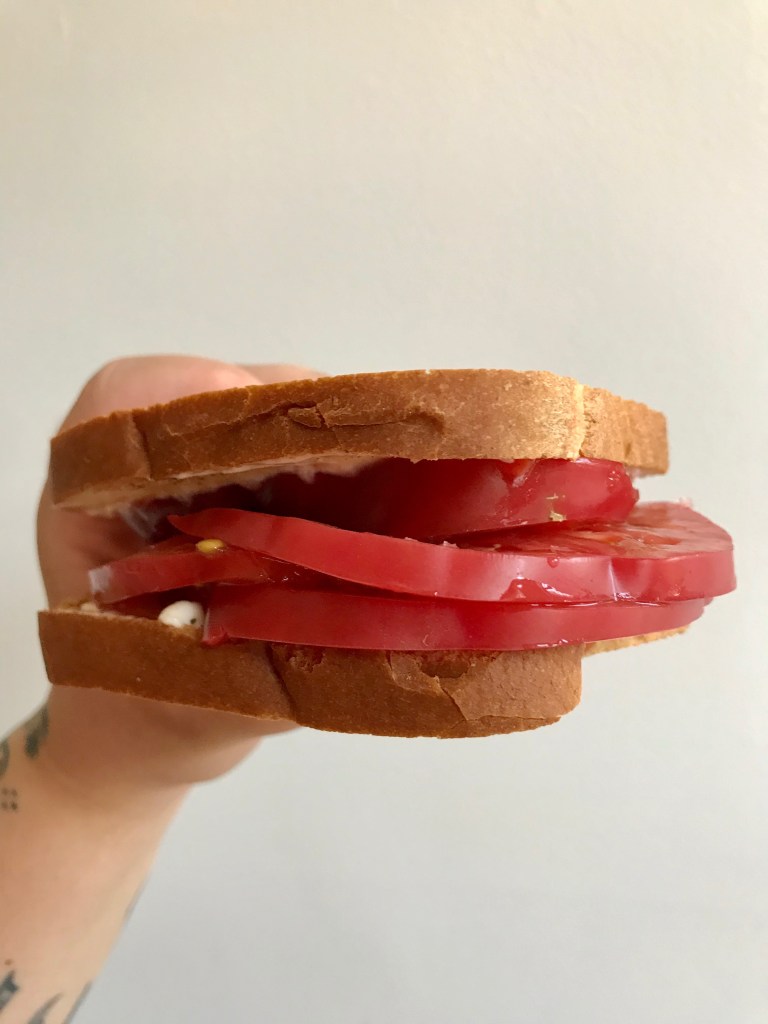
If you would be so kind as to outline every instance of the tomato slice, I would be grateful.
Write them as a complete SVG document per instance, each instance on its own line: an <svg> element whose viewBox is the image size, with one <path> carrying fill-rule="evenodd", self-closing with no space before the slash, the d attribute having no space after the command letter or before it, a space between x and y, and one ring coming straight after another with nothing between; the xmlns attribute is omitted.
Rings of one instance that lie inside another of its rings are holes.
<svg viewBox="0 0 768 1024"><path fill-rule="evenodd" d="M285 516L310 519L347 529L420 539L440 539L481 531L556 520L593 520L622 521L629 513L639 496L621 463L592 459L562 460L441 460L412 462L402 459L390 459L375 464L350 477L318 473L311 481L292 474L281 474L265 482L255 493L253 503L245 507Z"/></svg>
<svg viewBox="0 0 768 1024"><path fill-rule="evenodd" d="M343 580L384 590L453 600L549 603L610 601L661 602L711 597L734 588L732 540L726 532L682 504L662 503L636 506L626 523L605 528L562 523L516 530L484 538L484 549L430 543L347 531L308 521L228 509L212 509L184 517L170 517L173 526L196 537L216 537L233 546L289 562Z"/></svg>
<svg viewBox="0 0 768 1024"><path fill-rule="evenodd" d="M204 631L204 643L211 646L235 639L256 640L303 645L370 650L520 650L596 641L683 627L699 617L707 601L683 601L672 604L631 604L519 605L492 603L437 601L410 597L374 596L286 586L249 586L223 585L213 588Z"/></svg>
<svg viewBox="0 0 768 1024"><path fill-rule="evenodd" d="M176 537L135 554L93 570L90 575L92 595L101 603L110 604L141 596L222 581L279 582L306 582L316 578L315 574L247 550L228 547L208 553L200 552L193 541Z"/></svg>
<svg viewBox="0 0 768 1024"><path fill-rule="evenodd" d="M623 521L637 501L637 491L621 463L592 459L562 460L443 460L411 462L404 459L385 459L350 476L320 472L309 478L293 473L279 473L252 490L236 484L185 499L162 499L133 506L123 514L133 529L148 541L163 537L167 515L191 513L214 507L231 507L317 521L352 530L423 539L442 539L464 534L553 521Z"/></svg>

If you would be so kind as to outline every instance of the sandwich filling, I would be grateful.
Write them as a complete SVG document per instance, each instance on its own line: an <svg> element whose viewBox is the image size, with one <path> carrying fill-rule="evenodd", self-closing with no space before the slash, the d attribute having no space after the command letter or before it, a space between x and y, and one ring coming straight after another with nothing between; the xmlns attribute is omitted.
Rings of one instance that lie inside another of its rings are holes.
<svg viewBox="0 0 768 1024"><path fill-rule="evenodd" d="M621 463L581 458L574 460L376 460L355 473L283 471L240 485L131 506L123 516L146 543L144 550L95 570L91 575L92 597L100 608L119 613L157 617L170 627L201 628L204 645L251 640L369 650L517 650L592 642L683 628L701 614L710 599L735 587L731 537L684 503L640 504L632 478Z"/></svg>

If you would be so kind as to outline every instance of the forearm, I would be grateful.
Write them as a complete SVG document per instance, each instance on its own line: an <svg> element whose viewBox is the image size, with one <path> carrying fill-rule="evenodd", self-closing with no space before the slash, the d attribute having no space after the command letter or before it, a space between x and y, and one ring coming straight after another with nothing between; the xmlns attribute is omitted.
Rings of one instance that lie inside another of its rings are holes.
<svg viewBox="0 0 768 1024"><path fill-rule="evenodd" d="M186 791L186 786L132 784L103 775L96 765L89 784L63 770L54 745L48 743L44 719L39 717L12 734L0 747L0 1019L3 1024L59 1024L69 1021L84 992L100 970L147 875L159 843Z"/></svg>
<svg viewBox="0 0 768 1024"><path fill-rule="evenodd" d="M49 701L50 729L21 729L0 744L0 864L0 1024L60 1024L70 1019L82 993L98 972L144 880L165 829L191 785L223 775L249 754L262 736L292 727L292 723L267 721L199 707L178 706L101 691L61 686L52 688ZM104 366L85 386L61 429L120 410L146 406L208 391L318 375L314 371L293 367L242 367L213 360L171 356L130 358ZM54 506L49 482L41 495L38 519L39 560L50 605L54 606L89 593L89 571L135 551L138 539L119 517L107 518Z"/></svg>

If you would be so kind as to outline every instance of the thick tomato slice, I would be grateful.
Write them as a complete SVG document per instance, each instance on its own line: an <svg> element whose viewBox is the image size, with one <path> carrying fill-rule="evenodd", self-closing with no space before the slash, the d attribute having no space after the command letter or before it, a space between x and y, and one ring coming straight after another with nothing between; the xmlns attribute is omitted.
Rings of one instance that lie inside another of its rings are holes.
<svg viewBox="0 0 768 1024"><path fill-rule="evenodd" d="M653 602L706 598L729 591L734 585L732 542L727 533L697 513L680 504L637 505L625 524L583 527L564 523L520 529L484 539L484 548L429 543L347 531L312 522L230 509L213 509L183 517L170 517L173 526L196 537L217 537L232 546L250 550L350 582L389 591L455 600L537 603L561 603L623 600Z"/></svg>
<svg viewBox="0 0 768 1024"><path fill-rule="evenodd" d="M623 521L635 504L638 494L621 463L591 459L563 460L444 460L412 462L404 459L386 459L350 476L319 473L308 479L294 473L280 473L253 489L233 485L182 500L164 499L132 507L124 515L134 530L147 539L159 539L167 529L165 522L167 515L191 513L214 507L232 507L321 522L347 529L420 539L443 539L465 534L552 521Z"/></svg>
<svg viewBox="0 0 768 1024"><path fill-rule="evenodd" d="M138 553L105 565L92 571L90 577L92 594L103 604L110 604L141 596L222 581L274 582L306 582L316 578L315 574L247 550L228 547L208 553L199 552L194 542L179 537L163 542Z"/></svg>
<svg viewBox="0 0 768 1024"><path fill-rule="evenodd" d="M267 481L255 492L255 503L247 507L280 515L310 519L349 529L417 539L442 539L464 534L528 524L567 520L593 520L622 521L637 501L637 491L622 464L603 460L518 460L511 462L478 459L421 461L415 463L402 459L389 459L376 464L351 477L320 474L308 482L293 474L282 474Z"/></svg>
<svg viewBox="0 0 768 1024"><path fill-rule="evenodd" d="M440 601L409 597L373 596L286 586L248 586L223 585L213 588L204 631L204 644L213 645L236 639L257 640L302 645L371 650L520 650L596 641L678 628L699 617L707 601L682 601L667 605L626 603L561 605L533 605Z"/></svg>

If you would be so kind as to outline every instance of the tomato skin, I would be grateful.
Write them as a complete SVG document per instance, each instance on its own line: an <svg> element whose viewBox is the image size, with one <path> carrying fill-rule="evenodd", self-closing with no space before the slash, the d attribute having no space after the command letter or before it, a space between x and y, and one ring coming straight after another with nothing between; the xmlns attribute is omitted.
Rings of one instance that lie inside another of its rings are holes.
<svg viewBox="0 0 768 1024"><path fill-rule="evenodd" d="M227 548L207 554L200 552L194 543L186 538L175 537L142 551L90 571L91 593L101 604L112 604L148 595L224 581L277 582L314 580L317 575L265 557L257 553L235 548Z"/></svg>
<svg viewBox="0 0 768 1024"><path fill-rule="evenodd" d="M312 646L374 650L520 650L577 644L678 628L700 617L706 601L683 601L668 605L627 603L560 605L520 605L493 603L436 601L410 597L372 596L288 586L242 586L222 584L212 590L202 642L211 647L232 640L254 640Z"/></svg>
<svg viewBox="0 0 768 1024"><path fill-rule="evenodd" d="M713 597L734 587L731 537L714 524L681 504L638 505L624 525L580 527L565 523L514 530L483 539L500 550L459 547L347 531L312 522L228 509L212 509L184 517L170 517L174 527L198 537L215 536L233 545L359 585L397 592L443 599L521 603L564 603L626 600L652 603Z"/></svg>

